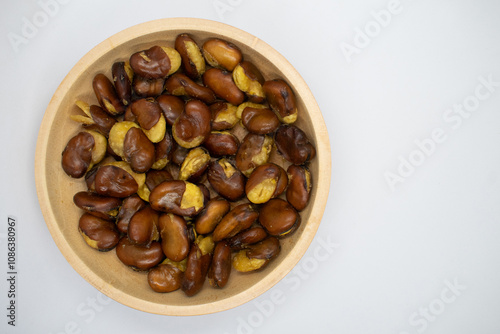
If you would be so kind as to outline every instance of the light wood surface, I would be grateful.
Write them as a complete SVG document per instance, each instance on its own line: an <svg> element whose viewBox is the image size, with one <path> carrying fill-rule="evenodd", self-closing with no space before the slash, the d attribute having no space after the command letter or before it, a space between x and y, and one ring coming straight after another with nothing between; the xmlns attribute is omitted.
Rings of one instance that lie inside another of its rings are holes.
<svg viewBox="0 0 500 334"><path fill-rule="evenodd" d="M196 315L212 313L229 309L247 302L265 292L285 276L297 263L304 254L313 239L323 216L329 191L331 170L331 155L328 133L320 110L311 92L300 75L286 59L270 46L256 37L236 28L215 21L187 18L157 20L137 25L118 33L99 44L84 56L73 68L59 86L47 108L38 135L35 162L36 187L40 205L45 221L55 242L71 266L85 279L104 294L125 305L142 311L167 315ZM257 273L241 274L233 271L228 284L224 289L212 289L207 282L201 292L193 297L187 297L180 291L167 294L154 293L147 283L146 274L133 271L122 264L117 258L114 250L102 254L87 246L78 232L78 219L82 212L72 202L73 194L86 189L83 179L74 180L68 177L61 168L61 154L68 140L78 132L79 125L70 119L68 115L79 113L74 103L77 99L93 104L97 104L92 88L92 78L99 72L111 77L111 66L115 61L126 60L132 53L157 45L173 46L176 35L186 32L191 34L200 46L209 38L218 37L231 41L241 49L245 59L257 65L266 79L282 78L288 82L296 94L299 110L299 118L296 124L305 132L316 147L317 155L309 166L313 177L313 187L311 200L308 206L302 213L302 223L299 229L291 236L282 240L282 253L263 270Z"/></svg>

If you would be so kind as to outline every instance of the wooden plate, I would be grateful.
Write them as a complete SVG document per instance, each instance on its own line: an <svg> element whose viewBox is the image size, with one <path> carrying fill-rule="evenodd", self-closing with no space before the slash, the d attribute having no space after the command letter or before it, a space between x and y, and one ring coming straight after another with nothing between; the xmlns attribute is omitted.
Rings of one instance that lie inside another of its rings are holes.
<svg viewBox="0 0 500 334"><path fill-rule="evenodd" d="M102 42L85 55L73 68L58 87L46 110L39 132L36 150L35 171L37 192L44 219L55 242L67 260L80 275L104 294L123 304L142 311L167 315L196 315L212 313L229 309L247 302L265 292L285 276L297 263L306 251L318 228L325 208L330 185L331 157L328 133L320 110L311 92L302 78L289 62L269 45L244 31L218 22L188 18L174 18L157 20L137 25L118 33ZM180 291L167 294L154 293L147 283L146 274L133 271L122 264L117 258L114 250L102 254L87 246L78 232L78 221L81 211L72 202L73 194L86 188L82 179L75 180L68 177L61 168L61 154L68 140L77 133L80 125L70 119L68 115L79 112L74 103L77 99L92 104L98 104L92 89L92 78L100 72L110 77L111 65L116 61L127 60L132 53L157 45L173 46L175 38L179 33L189 33L201 46L205 40L215 37L226 39L241 48L245 59L257 65L266 79L281 78L288 82L296 95L299 111L298 126L305 132L316 147L317 155L309 166L313 177L312 197L308 206L302 213L302 223L299 229L291 236L282 240L282 252L263 271L243 275L234 271L226 287L222 289L211 288L207 281L202 291L193 297L187 297Z"/></svg>

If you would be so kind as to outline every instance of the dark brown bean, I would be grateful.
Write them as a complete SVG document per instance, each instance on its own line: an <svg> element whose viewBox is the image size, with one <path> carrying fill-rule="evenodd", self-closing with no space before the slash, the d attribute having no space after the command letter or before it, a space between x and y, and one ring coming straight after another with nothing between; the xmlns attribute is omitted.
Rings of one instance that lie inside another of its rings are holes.
<svg viewBox="0 0 500 334"><path fill-rule="evenodd" d="M131 110L140 126L144 129L149 130L158 123L162 114L162 111L158 104L156 100L152 98L147 98L134 101L131 105Z"/></svg>
<svg viewBox="0 0 500 334"><path fill-rule="evenodd" d="M174 180L162 182L151 191L150 198L150 203L153 209L160 211L177 215L191 217L196 215L204 208L204 197L200 188L196 185L186 181Z"/></svg>
<svg viewBox="0 0 500 334"><path fill-rule="evenodd" d="M283 193L288 183L288 178L284 169L273 163L267 163L255 168L247 181L245 188L246 195L250 202L257 204L267 203L271 199L277 197Z"/></svg>
<svg viewBox="0 0 500 334"><path fill-rule="evenodd" d="M146 203L136 194L128 197L124 199L120 208L117 218L116 224L120 232L124 233L128 233L128 227L130 220L134 214L145 207L146 207Z"/></svg>
<svg viewBox="0 0 500 334"><path fill-rule="evenodd" d="M210 285L217 288L223 288L228 282L231 270L231 248L226 241L221 241L216 244L214 251L210 268L208 272L208 276Z"/></svg>
<svg viewBox="0 0 500 334"><path fill-rule="evenodd" d="M158 46L154 46L150 48L133 54L132 54L130 58L130 65L134 71L134 72L143 77L153 79L166 77L170 72L172 67L171 62L169 56L162 47Z"/></svg>
<svg viewBox="0 0 500 334"><path fill-rule="evenodd" d="M181 57L182 61L182 66L185 72L190 78L195 79L202 75L205 71L205 61L199 47L193 39L187 34L183 33L183 34L178 35L175 41L175 48L179 53Z"/></svg>
<svg viewBox="0 0 500 334"><path fill-rule="evenodd" d="M119 240L119 232L114 222L97 217L88 213L84 213L79 220L79 230L86 243L91 247L100 251L108 251L115 247Z"/></svg>
<svg viewBox="0 0 500 334"><path fill-rule="evenodd" d="M289 183L286 193L286 197L288 202L298 211L302 211L307 206L310 196L312 185L312 180L311 175L308 169L304 166L290 165L287 171Z"/></svg>
<svg viewBox="0 0 500 334"><path fill-rule="evenodd" d="M221 98L234 105L240 104L245 100L245 95L236 85L233 80L231 72L230 72L215 68L211 68L203 74L203 81L204 85L211 89L217 97Z"/></svg>
<svg viewBox="0 0 500 334"><path fill-rule="evenodd" d="M176 120L172 128L173 139L181 146L187 148L192 148L200 145L210 133L211 127L210 123L211 115L209 108L202 102L197 100L192 100L186 103L184 111Z"/></svg>
<svg viewBox="0 0 500 334"><path fill-rule="evenodd" d="M159 238L158 225L159 214L149 206L147 206L142 209L138 211L132 216L128 225L128 230L127 234L130 241L136 244L146 246L150 245L154 241L158 241Z"/></svg>
<svg viewBox="0 0 500 334"><path fill-rule="evenodd" d="M165 78L150 79L152 78L145 78L137 75L134 76L132 84L134 93L140 98L155 97L159 96L164 90L164 86Z"/></svg>
<svg viewBox="0 0 500 334"><path fill-rule="evenodd" d="M249 245L256 243L265 239L268 235L266 231L261 227L254 227L249 229L248 229L241 232L236 235L228 240L228 242L231 248L236 251L246 248Z"/></svg>
<svg viewBox="0 0 500 334"><path fill-rule="evenodd" d="M182 283L181 288L187 296L192 296L199 292L203 286L210 265L211 259L211 254L202 254L202 252L197 244L193 244L189 253L186 270L184 276Z"/></svg>
<svg viewBox="0 0 500 334"><path fill-rule="evenodd" d="M231 201L235 201L239 199L244 195L245 189L245 178L241 172L237 169L226 159L223 158L216 161L212 161L209 165L208 174L207 174L209 183L218 194Z"/></svg>
<svg viewBox="0 0 500 334"><path fill-rule="evenodd" d="M296 100L295 96L292 90L288 84L284 81L280 79L276 79L274 80L266 81L263 85L263 89L267 100L271 108L277 115L281 122L288 124L294 123L297 119L297 113L298 115Z"/></svg>
<svg viewBox="0 0 500 334"><path fill-rule="evenodd" d="M269 159L273 143L273 139L267 135L259 135L251 133L248 133L244 138L240 146L236 155L236 165L241 172L246 176L249 176L255 168L267 162Z"/></svg>
<svg viewBox="0 0 500 334"><path fill-rule="evenodd" d="M180 289L183 275L182 271L178 268L170 264L159 264L158 266L150 270L148 274L148 283L152 289L156 292L165 293L171 292Z"/></svg>
<svg viewBox="0 0 500 334"><path fill-rule="evenodd" d="M112 75L113 81L117 94L121 101L124 106L126 106L130 104L132 96L132 89L133 71L128 62L115 62L112 66Z"/></svg>
<svg viewBox="0 0 500 334"><path fill-rule="evenodd" d="M203 211L199 215L195 222L195 226L197 234L208 234L212 232L225 215L229 212L230 208L230 203L226 200L222 198L218 197L217 198L210 200L206 205Z"/></svg>
<svg viewBox="0 0 500 334"><path fill-rule="evenodd" d="M116 248L116 254L120 261L126 265L131 267L136 270L147 270L159 264L165 258L160 243L155 241L151 243L148 247L134 244L126 237L121 238Z"/></svg>
<svg viewBox="0 0 500 334"><path fill-rule="evenodd" d="M213 239L215 243L223 239L230 238L236 235L241 231L246 229L250 227L254 221L256 221L259 216L259 212L249 203L244 203L239 205L234 208L227 214L223 218L219 224L218 224L213 233Z"/></svg>
<svg viewBox="0 0 500 334"><path fill-rule="evenodd" d="M124 113L126 108L125 107L118 96L113 85L109 79L105 75L100 73L95 76L93 80L93 89L98 101L102 108L112 115L120 115Z"/></svg>
<svg viewBox="0 0 500 334"><path fill-rule="evenodd" d="M185 75L180 73L176 73L166 80L165 85L165 89L171 94L175 96L183 96L187 97L201 100L205 103L210 104L215 101L216 97L213 91L209 88L198 84Z"/></svg>
<svg viewBox="0 0 500 334"><path fill-rule="evenodd" d="M172 162L179 166L182 164L190 150L179 145L174 141L173 144L173 148L170 157Z"/></svg>
<svg viewBox="0 0 500 334"><path fill-rule="evenodd" d="M62 167L66 174L74 178L79 178L84 176L91 164L92 158L92 150L95 145L95 141L92 135L88 132L82 131L69 140L62 154Z"/></svg>
<svg viewBox="0 0 500 334"><path fill-rule="evenodd" d="M156 99L165 117L168 124L172 126L177 118L179 117L184 110L185 103L181 98L171 95L159 95Z"/></svg>
<svg viewBox="0 0 500 334"><path fill-rule="evenodd" d="M96 173L95 182L95 189L97 193L101 195L122 198L127 197L137 192L138 188L138 184L132 175L124 169L114 165L106 165L100 167Z"/></svg>
<svg viewBox="0 0 500 334"><path fill-rule="evenodd" d="M117 215L122 202L119 198L101 196L97 194L85 191L75 193L73 200L76 206L85 211L97 217L105 219L114 219Z"/></svg>
<svg viewBox="0 0 500 334"><path fill-rule="evenodd" d="M190 249L190 242L188 237L186 221L182 217L171 214L162 214L159 219L159 227L163 252L166 256L166 257L175 262L181 261L187 257Z"/></svg>
<svg viewBox="0 0 500 334"><path fill-rule="evenodd" d="M111 128L117 121L107 113L100 107L96 105L91 105L89 108L89 112L96 128L100 132L107 137Z"/></svg>
<svg viewBox="0 0 500 334"><path fill-rule="evenodd" d="M211 156L217 157L229 155L235 155L239 147L239 141L237 137L231 133L228 132L212 131L207 137L203 144L209 152Z"/></svg>
<svg viewBox="0 0 500 334"><path fill-rule="evenodd" d="M278 239L274 237L269 237L256 244L248 246L247 256L251 259L264 259L269 261L274 258L279 254L281 247Z"/></svg>
<svg viewBox="0 0 500 334"><path fill-rule="evenodd" d="M163 169L168 164L170 155L173 148L174 142L172 137L170 131L166 131L163 139L159 142L155 144L155 153L154 164L150 167L153 169Z"/></svg>
<svg viewBox="0 0 500 334"><path fill-rule="evenodd" d="M269 201L261 208L259 216L259 222L271 236L283 236L294 232L300 224L301 220L300 214L286 201L280 198L276 198Z"/></svg>
<svg viewBox="0 0 500 334"><path fill-rule="evenodd" d="M282 125L277 131L275 135L275 140L276 146L279 152L285 159L294 164L299 165L303 164L311 160L315 157L316 153L314 146L310 142L305 133L297 127L292 125Z"/></svg>
<svg viewBox="0 0 500 334"><path fill-rule="evenodd" d="M280 121L272 110L267 108L262 109L256 108L248 107L243 110L241 120L244 127L250 132L257 134L267 134L276 131L280 125Z"/></svg>
<svg viewBox="0 0 500 334"><path fill-rule="evenodd" d="M165 181L172 180L173 180L171 173L166 170L151 170L146 173L146 179L145 183L149 190L151 191L158 185Z"/></svg>
<svg viewBox="0 0 500 334"><path fill-rule="evenodd" d="M125 136L123 143L123 149L125 161L129 163L133 171L137 173L143 173L149 170L152 166L155 160L155 146L148 138L140 128L133 127L128 130Z"/></svg>

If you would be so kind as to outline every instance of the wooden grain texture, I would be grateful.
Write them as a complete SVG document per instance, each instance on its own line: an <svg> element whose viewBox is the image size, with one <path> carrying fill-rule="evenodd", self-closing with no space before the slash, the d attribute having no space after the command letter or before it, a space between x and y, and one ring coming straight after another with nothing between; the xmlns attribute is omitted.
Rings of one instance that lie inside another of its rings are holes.
<svg viewBox="0 0 500 334"><path fill-rule="evenodd" d="M297 263L304 254L313 239L323 216L329 191L331 170L331 155L328 133L320 110L311 92L300 75L285 58L263 41L239 29L215 21L187 18L173 18L156 20L131 27L107 39L88 52L73 68L59 86L46 110L39 132L36 150L35 165L36 188L41 209L48 228L58 247L72 267L85 279L103 293L121 303L138 310L165 315L196 315L212 313L229 309L247 302L265 292L285 276ZM177 35L185 32L190 33L200 46L209 38L218 37L228 40L240 47L246 59L257 65L266 79L282 78L287 81L296 94L299 110L299 118L296 125L303 129L317 149L317 156L310 165L313 178L313 188L310 205L302 212L302 225L293 235L282 240L282 253L274 260L263 271L244 275L234 271L225 289L212 289L207 283L200 293L193 297L187 297L180 291L167 294L154 293L148 286L145 273L135 272L124 266L117 258L114 250L106 253L99 253L87 246L79 234L77 227L81 212L72 202L73 194L86 188L83 181L70 179L61 168L61 153L69 139L78 132L79 125L69 119L69 115L80 113L74 103L77 99L93 104L97 103L90 84L97 73L103 73L110 77L111 66L113 62L127 59L134 52L156 45L172 46Z"/></svg>

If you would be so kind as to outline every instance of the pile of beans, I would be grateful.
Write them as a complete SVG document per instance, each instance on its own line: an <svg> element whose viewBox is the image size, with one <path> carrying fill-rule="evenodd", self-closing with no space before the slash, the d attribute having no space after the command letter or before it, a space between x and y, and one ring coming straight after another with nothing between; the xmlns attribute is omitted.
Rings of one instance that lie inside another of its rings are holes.
<svg viewBox="0 0 500 334"><path fill-rule="evenodd" d="M187 34L181 34L176 38L174 47L156 46L132 54L128 60L116 62L111 67L112 79L99 72L94 78L92 84L99 105L90 105L82 101L75 102L84 113L70 117L83 125L80 131L70 139L62 154L62 167L70 178L84 178L88 189L74 195L74 204L84 211L78 223L79 232L89 246L100 251L115 250L120 261L135 270L148 272L147 281L155 292L170 292L181 288L187 296L193 296L202 288L207 276L212 287L224 288L232 271L249 272L262 269L280 253L280 240L294 232L301 223L300 212L308 205L312 184L308 164L315 156L315 149L303 131L294 125L298 112L294 92L283 79L266 80L255 65L245 60L240 49L230 42L216 38L208 39L201 47ZM287 169L269 161L272 152L277 152Z"/></svg>

